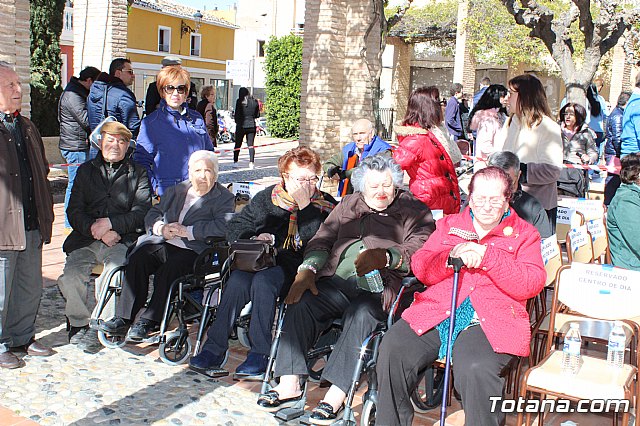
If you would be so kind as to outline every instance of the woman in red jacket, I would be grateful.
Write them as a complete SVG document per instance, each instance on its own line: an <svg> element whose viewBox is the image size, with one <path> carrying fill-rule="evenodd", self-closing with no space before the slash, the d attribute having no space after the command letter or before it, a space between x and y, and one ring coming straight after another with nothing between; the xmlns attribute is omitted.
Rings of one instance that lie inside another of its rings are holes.
<svg viewBox="0 0 640 426"><path fill-rule="evenodd" d="M496 167L489 167L476 172L471 181L469 206L461 213L448 216L441 220L428 242L412 256L411 269L417 278L428 287L424 292L416 294L414 302L385 336L382 342L377 367L379 390L378 425L410 425L413 418L410 394L418 382L418 372L445 355L454 271L448 266L449 258L461 258L466 268L461 271L452 351L455 386L462 397L466 425L496 425L504 423L504 413L491 413L491 397L501 397L504 383L499 373L513 356L528 356L530 348L530 324L525 302L543 289L546 276L541 255L539 234L534 227L520 218L509 206L512 186L508 175Z"/></svg>
<svg viewBox="0 0 640 426"><path fill-rule="evenodd" d="M438 101L439 93L436 87L425 87L414 90L410 96L405 117L401 124L394 127L399 143L398 148L394 151L393 158L410 177L409 187L414 196L424 203L432 210L438 209L443 210L446 215L460 212L460 193L454 163L460 160L458 146L450 146L449 141L438 127L442 121L442 110ZM452 161L453 151L457 151L456 161Z"/></svg>

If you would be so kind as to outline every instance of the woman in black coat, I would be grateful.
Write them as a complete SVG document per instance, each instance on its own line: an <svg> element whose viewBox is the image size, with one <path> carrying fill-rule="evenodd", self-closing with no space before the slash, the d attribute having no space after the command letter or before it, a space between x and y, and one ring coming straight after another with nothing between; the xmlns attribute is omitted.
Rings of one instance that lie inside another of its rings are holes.
<svg viewBox="0 0 640 426"><path fill-rule="evenodd" d="M239 91L239 96L236 102L234 116L236 124L236 133L234 155L234 167L237 167L240 149L245 134L247 138L247 145L249 149L249 154L250 160L249 167L253 169L254 165L255 150L253 146L256 134L256 126L255 121L260 115L259 106L258 102L249 92L247 88L241 87Z"/></svg>
<svg viewBox="0 0 640 426"><path fill-rule="evenodd" d="M274 318L277 298L281 295L286 295L299 267L302 262L304 249L307 243L314 235L335 204L335 200L329 195L318 190L316 186L321 168L320 160L317 154L308 148L300 147L286 152L278 161L282 182L258 193L245 208L227 224L227 241L252 238L271 242L277 249L276 266L254 273L234 270L226 283L215 321L208 331L208 337L200 354L190 359L190 368L202 372L219 367L224 360L232 327L241 310L249 301L253 301L249 335L252 346L245 361L236 370L236 376L257 376L265 373L271 344L271 328Z"/></svg>

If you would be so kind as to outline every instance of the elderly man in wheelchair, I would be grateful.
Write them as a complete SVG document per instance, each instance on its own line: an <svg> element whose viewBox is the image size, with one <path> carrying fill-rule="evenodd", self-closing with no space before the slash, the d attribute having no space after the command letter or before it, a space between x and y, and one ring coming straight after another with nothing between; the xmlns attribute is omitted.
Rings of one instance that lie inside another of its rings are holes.
<svg viewBox="0 0 640 426"><path fill-rule="evenodd" d="M136 246L129 255L128 262L125 267L120 298L116 306L116 317L98 325L100 330L112 336L127 336L128 340L139 342L148 338L150 333L158 327L162 318L172 282L178 278L191 272L195 259L208 247L205 241L208 237L224 237L226 230L226 220L234 210L234 196L225 188L217 182L218 170L217 156L211 151L201 150L193 153L188 160L189 180L167 189L159 203L151 208L145 218L147 233L139 238ZM147 299L149 284L149 277L154 274L154 286L153 293L145 311L132 328L131 325Z"/></svg>
<svg viewBox="0 0 640 426"><path fill-rule="evenodd" d="M279 378L279 385L259 396L258 405L265 410L274 411L295 405L303 396L300 378L308 375L306 355L324 330L328 329L336 318L343 318L343 330L323 371L323 378L332 384L324 398L312 412L309 420L315 424L330 424L337 418L343 406L362 341L384 320L404 275L408 274L411 255L423 245L435 227L430 210L410 194L398 188L402 183L402 169L388 156L376 155L363 160L353 173L352 180L356 193L346 196L330 214L306 248L304 260L285 301L288 305L283 325L275 365L275 376Z"/></svg>

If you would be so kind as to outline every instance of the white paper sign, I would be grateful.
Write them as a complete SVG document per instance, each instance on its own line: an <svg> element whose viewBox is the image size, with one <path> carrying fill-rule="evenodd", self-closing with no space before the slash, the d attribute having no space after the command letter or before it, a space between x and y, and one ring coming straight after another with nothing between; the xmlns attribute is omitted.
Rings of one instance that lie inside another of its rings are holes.
<svg viewBox="0 0 640 426"><path fill-rule="evenodd" d="M586 223L588 230L591 235L593 240L597 240L596 239L605 235L605 228L602 219L596 219L594 220L590 220Z"/></svg>
<svg viewBox="0 0 640 426"><path fill-rule="evenodd" d="M557 209L557 217L556 219L557 223L565 224L573 226L579 224L579 217L577 217L575 208L571 208L558 206Z"/></svg>
<svg viewBox="0 0 640 426"><path fill-rule="evenodd" d="M264 186L256 183L250 182L233 182L231 193L236 194L248 194L252 198L259 192L265 188Z"/></svg>
<svg viewBox="0 0 640 426"><path fill-rule="evenodd" d="M545 239L541 240L541 251L543 260L545 265L547 264L549 260L559 255L560 253L559 249L556 235L555 234Z"/></svg>
<svg viewBox="0 0 640 426"><path fill-rule="evenodd" d="M581 198L561 197L558 202L559 206L573 208L584 215L586 221L587 220L602 218L604 214L603 200L594 200Z"/></svg>
<svg viewBox="0 0 640 426"><path fill-rule="evenodd" d="M584 225L573 229L569 231L568 236L571 240L571 246L574 253L578 248L583 246L587 244L588 238L587 227Z"/></svg>

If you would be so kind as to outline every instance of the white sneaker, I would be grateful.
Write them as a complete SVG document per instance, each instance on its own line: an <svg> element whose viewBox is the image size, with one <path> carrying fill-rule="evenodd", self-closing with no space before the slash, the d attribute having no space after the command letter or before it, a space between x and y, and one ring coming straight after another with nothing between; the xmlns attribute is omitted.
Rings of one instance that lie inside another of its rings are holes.
<svg viewBox="0 0 640 426"><path fill-rule="evenodd" d="M249 169L254 169L254 162L250 162L249 165Z"/></svg>
<svg viewBox="0 0 640 426"><path fill-rule="evenodd" d="M234 162L232 167L235 169L238 169L242 167L240 165L239 162Z"/></svg>

